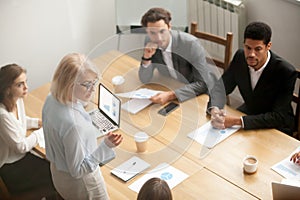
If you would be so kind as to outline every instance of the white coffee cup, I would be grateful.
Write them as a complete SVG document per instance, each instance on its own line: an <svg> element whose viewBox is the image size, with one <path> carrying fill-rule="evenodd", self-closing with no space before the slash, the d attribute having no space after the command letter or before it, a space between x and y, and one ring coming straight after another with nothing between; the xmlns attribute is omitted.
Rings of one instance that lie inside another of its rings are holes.
<svg viewBox="0 0 300 200"><path fill-rule="evenodd" d="M122 85L124 84L125 80L123 76L117 75L118 76L114 76L112 79L112 83L114 87L114 89L115 91L113 92L117 93L122 92Z"/></svg>
<svg viewBox="0 0 300 200"><path fill-rule="evenodd" d="M248 155L244 157L243 162L243 168L245 172L251 174L256 172L257 170L258 163L258 159L254 156L252 155Z"/></svg>
<svg viewBox="0 0 300 200"><path fill-rule="evenodd" d="M137 152L145 152L147 149L147 145L149 137L145 132L139 132L134 135L134 139L136 144L137 150Z"/></svg>

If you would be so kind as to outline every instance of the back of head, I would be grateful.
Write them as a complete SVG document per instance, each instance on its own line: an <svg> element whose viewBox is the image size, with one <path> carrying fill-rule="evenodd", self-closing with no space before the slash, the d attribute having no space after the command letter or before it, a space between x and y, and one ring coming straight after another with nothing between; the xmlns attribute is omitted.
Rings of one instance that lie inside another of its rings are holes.
<svg viewBox="0 0 300 200"><path fill-rule="evenodd" d="M58 66L55 72L53 77L50 91L54 98L61 103L66 104L72 101L72 96L74 85L79 75L84 73L88 70L90 70L96 73L97 73L95 68L93 64L89 61L85 55L78 53L70 53L63 57Z"/></svg>
<svg viewBox="0 0 300 200"><path fill-rule="evenodd" d="M144 184L140 190L138 195L137 200L172 200L172 194L170 189L167 183L163 180L159 178L152 178L145 182Z"/></svg>
<svg viewBox="0 0 300 200"><path fill-rule="evenodd" d="M270 27L266 24L262 22L253 22L249 24L248 24L244 32L244 43L246 39L261 40L267 45L271 40L271 38L272 32Z"/></svg>
<svg viewBox="0 0 300 200"><path fill-rule="evenodd" d="M172 18L170 12L162 8L152 8L146 12L143 16L141 20L141 23L143 27L147 27L147 25L150 21L150 23L154 23L161 20L164 20L165 23L169 25L170 22Z"/></svg>
<svg viewBox="0 0 300 200"><path fill-rule="evenodd" d="M13 103L12 101L12 97L9 90L14 83L15 79L17 79L22 73L26 73L26 70L16 64L9 64L2 67L1 66L0 73L0 103L3 103L7 108L10 111L11 104Z"/></svg>

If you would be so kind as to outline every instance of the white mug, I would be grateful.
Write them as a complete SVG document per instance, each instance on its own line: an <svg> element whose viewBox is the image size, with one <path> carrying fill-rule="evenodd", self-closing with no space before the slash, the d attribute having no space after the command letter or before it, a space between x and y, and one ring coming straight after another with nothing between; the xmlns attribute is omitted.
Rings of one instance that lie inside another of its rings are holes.
<svg viewBox="0 0 300 200"><path fill-rule="evenodd" d="M119 75L115 76L112 78L112 83L114 87L114 92L116 93L123 92L123 88L122 87L125 81L124 77Z"/></svg>
<svg viewBox="0 0 300 200"><path fill-rule="evenodd" d="M248 155L244 157L243 162L243 168L245 172L251 174L256 172L257 170L258 163L258 159L254 156L252 155Z"/></svg>

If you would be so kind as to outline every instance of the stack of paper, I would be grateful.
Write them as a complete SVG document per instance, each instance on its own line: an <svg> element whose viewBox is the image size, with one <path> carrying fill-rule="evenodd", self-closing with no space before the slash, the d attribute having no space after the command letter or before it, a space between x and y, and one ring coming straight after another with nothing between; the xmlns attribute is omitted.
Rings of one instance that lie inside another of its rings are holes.
<svg viewBox="0 0 300 200"><path fill-rule="evenodd" d="M132 114L136 114L137 113L143 109L145 108L153 102L148 99L132 99L128 101L121 106L123 110L125 110L130 113Z"/></svg>
<svg viewBox="0 0 300 200"><path fill-rule="evenodd" d="M117 96L125 98L132 98L121 106L123 110L125 110L130 113L133 114L135 114L145 108L152 103L149 99L153 96L161 92L162 91L148 89L146 88L142 88L137 90L125 93L120 93L116 94Z"/></svg>

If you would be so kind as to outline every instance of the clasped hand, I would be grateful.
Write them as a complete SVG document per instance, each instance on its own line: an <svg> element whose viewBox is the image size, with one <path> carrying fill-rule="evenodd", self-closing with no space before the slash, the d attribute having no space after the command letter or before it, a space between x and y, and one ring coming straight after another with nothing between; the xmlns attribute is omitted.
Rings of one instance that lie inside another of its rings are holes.
<svg viewBox="0 0 300 200"><path fill-rule="evenodd" d="M158 47L158 45L156 43L150 42L148 43L147 43L144 49L144 58L150 58L155 54L156 50Z"/></svg>
<svg viewBox="0 0 300 200"><path fill-rule="evenodd" d="M211 110L211 123L214 128L221 129L225 129L225 117L226 115L225 110L217 108L218 107L213 107Z"/></svg>

